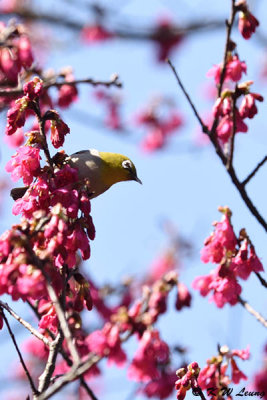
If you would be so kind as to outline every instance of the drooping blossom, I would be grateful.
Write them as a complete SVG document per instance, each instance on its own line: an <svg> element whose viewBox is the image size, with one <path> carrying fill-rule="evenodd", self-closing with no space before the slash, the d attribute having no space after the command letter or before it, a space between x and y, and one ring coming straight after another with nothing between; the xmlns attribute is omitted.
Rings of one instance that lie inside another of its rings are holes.
<svg viewBox="0 0 267 400"><path fill-rule="evenodd" d="M256 100L261 102L263 101L263 97L260 95L256 93L248 93L243 98L239 108L239 113L242 119L243 118L248 118L252 119L257 113L258 111L256 105Z"/></svg>
<svg viewBox="0 0 267 400"><path fill-rule="evenodd" d="M36 148L29 146L21 146L8 162L6 165L6 171L11 173L11 177L14 182L22 178L25 185L29 185L32 181L34 177L38 176L40 169L40 150Z"/></svg>
<svg viewBox="0 0 267 400"><path fill-rule="evenodd" d="M233 306L233 305L237 304L239 296L241 293L242 289L238 282L234 273L229 268L225 267L218 266L215 270L210 271L209 275L196 277L192 283L192 287L196 290L199 290L201 295L204 296L210 294L209 300L214 302L218 308L222 308L226 304L228 303Z"/></svg>
<svg viewBox="0 0 267 400"><path fill-rule="evenodd" d="M38 77L34 77L32 80L24 84L23 89L24 93L27 97L29 100L33 100L37 98L41 95L43 88L43 81Z"/></svg>
<svg viewBox="0 0 267 400"><path fill-rule="evenodd" d="M25 96L21 98L17 100L16 100L12 107L8 110L7 117L7 123L6 127L5 132L7 135L11 135L15 133L17 129L23 127L25 123L26 119L26 115L25 113L28 106L28 100Z"/></svg>
<svg viewBox="0 0 267 400"><path fill-rule="evenodd" d="M51 121L51 127L50 125L51 133L51 140L54 147L57 148L61 147L64 143L65 139L65 135L70 133L70 130L68 126L61 118L58 117L52 120Z"/></svg>
<svg viewBox="0 0 267 400"><path fill-rule="evenodd" d="M219 139L223 144L227 143L232 136L233 136L234 128L234 122L232 114L228 114L223 117L220 121L217 127L216 132ZM244 122L239 113L238 109L235 109L235 133L241 132L245 133L249 130L247 126Z"/></svg>
<svg viewBox="0 0 267 400"><path fill-rule="evenodd" d="M192 297L186 286L186 285L181 282L178 282L177 287L178 290L177 293L175 305L176 308L179 312L182 308L186 307L190 307Z"/></svg>
<svg viewBox="0 0 267 400"><path fill-rule="evenodd" d="M169 359L169 348L166 342L161 339L158 331L154 330L146 330L143 334L139 342L139 346L129 367L127 373L129 379L139 382L147 382L151 380L158 379L160 378L160 373L158 367L162 364L166 364Z"/></svg>
<svg viewBox="0 0 267 400"><path fill-rule="evenodd" d="M204 247L201 251L201 260L205 263L211 262L216 264L221 262L223 258L227 254L234 252L237 244L237 239L230 221L229 210L227 207L223 213L222 220L219 222L214 222L213 224L215 228L211 235L206 239L204 243Z"/></svg>
<svg viewBox="0 0 267 400"><path fill-rule="evenodd" d="M171 395L174 390L175 386L175 382L177 379L176 373L166 368L161 371L160 372L160 377L157 379L152 380L149 382L145 384L145 386L140 389L139 392L148 398L152 398L154 397L158 398L162 400L167 398Z"/></svg>
<svg viewBox="0 0 267 400"><path fill-rule="evenodd" d="M249 245L248 241L246 238L242 243L236 256L232 259L231 263L231 267L236 275L242 279L248 279L248 278L252 272L259 272L264 271L262 264L256 254L253 246Z"/></svg>
<svg viewBox="0 0 267 400"><path fill-rule="evenodd" d="M224 82L229 81L238 82L241 78L243 74L247 72L247 67L245 62L244 61L240 61L239 57L236 55L229 55L226 65L225 75L224 80ZM218 84L220 83L221 75L223 66L222 62L221 64L214 65L207 73L208 78L209 77L214 77L215 83Z"/></svg>
<svg viewBox="0 0 267 400"><path fill-rule="evenodd" d="M57 103L61 108L65 108L69 107L72 103L76 101L78 96L78 90L75 84L64 84L59 87L58 95L58 99ZM71 68L65 68L62 72L65 81L71 83L74 81L74 76L72 72Z"/></svg>
<svg viewBox="0 0 267 400"><path fill-rule="evenodd" d="M255 33L257 27L259 26L259 22L255 16L254 16L248 9L244 12L241 11L239 15L238 28L243 38L247 40L251 38L252 34Z"/></svg>
<svg viewBox="0 0 267 400"><path fill-rule="evenodd" d="M111 364L115 363L117 366L122 367L125 363L127 358L125 353L121 347L121 343L120 334L118 326L108 323L107 322L102 330L96 330L87 337L86 341L89 347L90 351L101 356L108 356L108 363Z"/></svg>

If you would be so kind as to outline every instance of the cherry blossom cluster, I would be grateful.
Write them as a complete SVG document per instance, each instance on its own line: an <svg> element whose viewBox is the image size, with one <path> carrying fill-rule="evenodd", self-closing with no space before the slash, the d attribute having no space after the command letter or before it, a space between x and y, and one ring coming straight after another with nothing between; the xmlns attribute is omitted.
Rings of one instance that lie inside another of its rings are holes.
<svg viewBox="0 0 267 400"><path fill-rule="evenodd" d="M171 352L167 343L162 339L159 331L154 327L154 323L163 311L153 297L153 293L160 287L165 290L164 300L166 301L166 291L170 291L177 283L177 276L174 272L170 272L159 281L155 282L153 291L145 287L143 291L143 297L132 305L124 306L124 296L121 297L120 306L113 309L110 315L106 315L104 327L95 330L88 334L82 325L82 321L79 314L80 309L78 300L78 309L72 304L76 302L74 289L78 284L83 287L83 294L88 288L88 280L90 284L90 291L94 300L96 296L96 285L92 291L93 282L84 278L81 273L75 273L69 280L69 286L66 299L66 309L68 316L68 321L76 346L81 358L84 359L91 354L98 357L107 359L108 365L125 366L128 360L123 344L129 337L136 336L138 343L138 348L127 366L127 377L136 382L141 386L136 390L149 398L155 396L161 399L167 398L173 391L176 378L175 371L171 364ZM48 331L53 334L57 333L58 320L54 308L46 299L41 299L38 303L38 313L40 317L39 328L46 336ZM43 343L35 338L25 344L25 348L30 357L32 367L38 363L38 372L41 365L45 365L48 353ZM57 359L54 376L66 373L71 367L68 349L64 340L63 345L65 357ZM97 364L93 364L83 376L87 380L99 375L101 371ZM103 305L98 312L102 315ZM33 377L36 374L33 368ZM73 278L76 284L73 285Z"/></svg>
<svg viewBox="0 0 267 400"><path fill-rule="evenodd" d="M232 384L237 384L242 380L247 380L246 375L239 369L235 358L239 358L243 360L248 360L250 356L249 348L242 350L231 350L226 346L221 346L219 349L219 354L207 360L207 365L201 370L197 362L193 362L186 367L181 368L176 371L178 378L175 384L177 392L177 399L182 400L185 398L188 391L192 390L193 394L197 396L205 397L201 395L202 390L206 390L210 400L219 400L223 398L227 395L227 399L231 399L232 388L228 386ZM231 368L231 376L227 375L229 367Z"/></svg>
<svg viewBox="0 0 267 400"><path fill-rule="evenodd" d="M238 384L242 380L247 380L247 377L239 368L236 361L236 357L242 360L248 360L250 356L249 348L242 350L231 350L226 346L221 346L219 350L219 354L217 356L213 356L211 359L207 360L207 365L199 371L198 382L199 387L203 390L207 390L208 395L211 400L218 400L223 397L220 396L231 395L231 389L229 393L229 385L234 384ZM231 376L228 373L229 366L231 369Z"/></svg>
<svg viewBox="0 0 267 400"><path fill-rule="evenodd" d="M22 299L32 302L38 300L38 311L41 318L39 325L40 329L51 329L52 333L57 329L58 323L56 314L47 293L46 282L48 276L58 295L62 288L62 277L68 270L77 267L77 252L80 251L83 259L88 259L90 255L90 248L89 239L94 239L95 231L90 212L90 193L87 182L79 181L77 170L72 168L66 163L64 154L59 153L52 160L49 154L43 129L46 122L50 124L51 138L52 145L56 148L63 145L65 136L69 132L69 128L55 110L48 110L42 115L39 106L43 91L43 82L37 77L24 84L24 96L15 101L12 107L7 114L6 135L14 135L16 130L24 125L29 115L35 114L39 122L39 130L30 132L26 145L19 147L6 166L6 170L11 174L11 178L16 181L22 178L23 182L26 186L24 195L16 201L13 207L13 213L22 215L21 223L3 234L0 239L1 250L0 287L0 292L10 294L14 300ZM80 311L85 307L91 310L92 306L88 282L80 275L76 273L71 278L74 282L70 281L68 296L70 296L72 309ZM43 149L50 164L42 167L40 153Z"/></svg>
<svg viewBox="0 0 267 400"><path fill-rule="evenodd" d="M192 389L193 392L197 394L197 392L198 388L199 388L197 379L199 375L200 369L197 362L193 362L186 367L181 368L176 371L176 374L178 378L176 382L175 383L175 388L177 391L177 398L178 400L182 400L186 397L187 391Z"/></svg>
<svg viewBox="0 0 267 400"><path fill-rule="evenodd" d="M245 62L240 60L236 50L236 44L230 39L227 45L227 49L226 58L224 62L213 66L207 73L207 77L213 77L218 89L218 97L213 108L213 116L216 122L216 135L221 145L227 144L234 134L240 132L244 133L248 131L248 127L245 121L247 118L251 119L258 113L256 101L262 102L263 98L260 94L252 92L250 88L254 81L240 82L244 74L247 74L247 66ZM241 0L235 4L235 12L239 12L239 29L242 35L245 39L249 39L258 25L256 18L250 13L246 0Z"/></svg>
<svg viewBox="0 0 267 400"><path fill-rule="evenodd" d="M238 56L229 52L227 62L224 82L229 81L236 84L235 89L225 88L222 92L221 96L217 98L213 108L213 115L218 121L218 125L216 130L217 136L221 144L226 144L232 136L234 132L247 132L248 128L244 120L247 118L252 119L257 113L256 101L262 102L263 98L260 94L251 92L250 87L253 82L249 81L238 84L241 78L243 73L246 73L246 66L245 62L239 60ZM219 84L222 71L222 64L214 66L208 73L208 76L213 76L217 85ZM238 108L237 103L240 103Z"/></svg>
<svg viewBox="0 0 267 400"><path fill-rule="evenodd" d="M169 99L156 99L150 103L147 107L137 113L135 120L137 126L142 127L147 131L144 138L141 143L141 148L146 152L152 152L164 148L168 144L170 136L171 136L183 126L184 120L180 112L178 112L173 103L168 100Z"/></svg>
<svg viewBox="0 0 267 400"><path fill-rule="evenodd" d="M194 289L199 290L202 296L206 296L210 293L210 300L215 302L216 306L220 308L227 303L234 305L237 303L242 290L241 286L238 282L238 277L246 281L252 272L258 273L264 270L261 262L257 256L254 247L244 229L240 231L239 237L236 237L231 222L231 211L226 207L218 209L223 215L221 221L213 224L215 228L211 235L205 240L204 247L201 252L201 260L205 263L210 263L216 264L218 266L207 275L195 278L192 285Z"/></svg>
<svg viewBox="0 0 267 400"><path fill-rule="evenodd" d="M18 77L21 72L27 71L31 66L33 62L33 56L31 44L29 39L25 31L23 26L6 26L2 21L0 24L0 33L1 41L5 42L5 46L1 46L0 55L0 84L8 86L15 86L18 82Z"/></svg>
<svg viewBox="0 0 267 400"><path fill-rule="evenodd" d="M235 6L238 11L239 11L239 15L238 28L244 39L250 39L253 33L255 33L256 28L259 26L259 22L255 17L250 11L247 2L247 0L238 0Z"/></svg>

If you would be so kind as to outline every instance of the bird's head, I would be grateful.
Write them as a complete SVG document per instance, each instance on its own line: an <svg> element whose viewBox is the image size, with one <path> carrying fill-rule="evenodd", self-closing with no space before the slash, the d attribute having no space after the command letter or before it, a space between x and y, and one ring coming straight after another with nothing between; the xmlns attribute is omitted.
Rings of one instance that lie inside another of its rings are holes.
<svg viewBox="0 0 267 400"><path fill-rule="evenodd" d="M115 153L103 152L99 152L102 162L102 176L104 181L105 179L105 184L109 186L113 185L115 183L122 181L128 181L132 180L136 181L141 184L142 184L141 180L138 178L135 165L131 160L123 155Z"/></svg>

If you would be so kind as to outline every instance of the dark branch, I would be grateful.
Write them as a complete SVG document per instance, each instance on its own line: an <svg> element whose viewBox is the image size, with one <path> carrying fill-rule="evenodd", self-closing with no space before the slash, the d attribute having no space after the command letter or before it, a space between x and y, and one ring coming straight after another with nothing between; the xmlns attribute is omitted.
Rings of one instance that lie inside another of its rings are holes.
<svg viewBox="0 0 267 400"><path fill-rule="evenodd" d="M0 308L0 312L3 318L8 330L10 336L12 340L19 357L20 361L28 379L31 388L34 395L38 395L38 392L35 386L31 376L24 361L21 353L19 349L14 335L9 324L8 319L7 319L3 310L2 305Z"/></svg>
<svg viewBox="0 0 267 400"><path fill-rule="evenodd" d="M63 81L56 81L56 79L45 81L43 86L46 90L47 89L51 87L55 87L59 88L65 85L72 86L74 86L80 84L89 84L95 87L98 86L102 86L109 87L114 86L120 88L123 86L119 79L118 75L114 74L111 78L111 79L107 81L103 80L98 80L91 78L80 79L71 81L61 80ZM14 97L19 96L24 94L23 89L22 87L18 87L16 88L7 89L3 90L0 90L0 96L7 97Z"/></svg>
<svg viewBox="0 0 267 400"><path fill-rule="evenodd" d="M254 169L247 177L242 183L243 186L245 186L254 176L257 172L264 164L267 160L267 156L266 155L260 163L259 161L259 163Z"/></svg>
<svg viewBox="0 0 267 400"><path fill-rule="evenodd" d="M266 328L267 328L267 322L263 316L258 312L251 307L250 304L245 301L244 301L240 296L238 300L241 305L252 315Z"/></svg>
<svg viewBox="0 0 267 400"><path fill-rule="evenodd" d="M191 99L191 98L183 85L177 72L171 61L168 59L167 58L167 62L170 66L176 78L177 82L188 101L193 111L201 126L204 133L208 133L208 127L205 125L197 111Z"/></svg>

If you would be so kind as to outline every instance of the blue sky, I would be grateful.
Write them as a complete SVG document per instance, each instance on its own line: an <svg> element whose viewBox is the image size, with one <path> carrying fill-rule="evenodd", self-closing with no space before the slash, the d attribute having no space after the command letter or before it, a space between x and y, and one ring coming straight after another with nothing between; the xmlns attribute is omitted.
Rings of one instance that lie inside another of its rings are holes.
<svg viewBox="0 0 267 400"><path fill-rule="evenodd" d="M216 208L220 205L227 205L233 210L233 222L236 233L245 226L264 265L267 265L266 234L246 208L212 149L208 148L193 153L184 150L190 144L197 122L182 95L168 66L156 64L153 44L115 41L111 44L96 46L76 46L77 38L71 37L66 48L60 45L46 60L47 67L59 68L66 65L73 65L76 77L92 77L106 79L114 72L118 73L124 85L122 92L124 119L130 123L131 137L123 137L100 126L95 127L77 117L76 110L93 115L104 116L102 108L91 99L92 88L80 87L81 100L62 114L71 129L64 148L68 154L88 147L125 154L133 160L143 183L143 187L133 182L119 184L92 202L92 214L96 228L96 240L91 243L92 255L86 267L90 273L99 283L108 282L115 283L124 275L140 276L153 260L168 244L161 227L161 221L166 218L172 221L186 238L193 241L195 251L193 259L183 260L182 280L190 287L194 276L207 274L211 267L200 263L199 254L203 241L210 234L212 222L221 217ZM232 348L245 348L250 342L252 355L251 361L239 362L241 369L250 377L260 364L262 349L266 335L262 326L239 306L219 310L195 292L192 309L176 313L170 303L170 312L159 325L164 339L172 344L179 343L189 348L188 361L197 360L202 367L207 358L215 354L217 343L226 344ZM141 136L132 122L131 115L147 103L152 94L165 94L175 98L187 121L186 128L170 142L169 147L153 155L143 155L138 146ZM171 58L200 112L205 112L211 106L201 97L200 86L206 80L206 72L213 64L221 61L225 37L222 31L191 36ZM188 21L192 17L216 16L226 19L230 6L230 1L199 0L183 1L182 6L177 9L177 1L127 1L126 6L120 5L120 19L135 18L138 24L151 23L169 8L174 21ZM266 102L259 106L260 115L248 125L252 128L247 135L239 134L236 141L235 165L241 177L245 177L266 154ZM240 58L248 60L248 79L253 79L262 58L262 47L256 44L256 39L246 42L235 32ZM247 189L264 216L267 215L267 208L265 184L267 167L264 167ZM247 282L242 282L244 296L256 309L264 314L266 307L266 298L257 280L253 277ZM11 200L6 199L4 212L0 222L2 232L18 219L11 216ZM126 398L131 386L126 384L120 386L120 392L114 388L103 393L102 399ZM3 351L7 360L15 359L15 353L6 340ZM121 371L107 371L108 382L120 382ZM2 154L1 164L2 170L13 151L5 149ZM254 86L266 97L266 86L259 83ZM28 311L16 303L14 307L27 317ZM259 9L261 15L266 14L266 4ZM1 118L1 130L4 125L4 114ZM0 365L1 374L7 367ZM131 352L136 346L130 344Z"/></svg>

